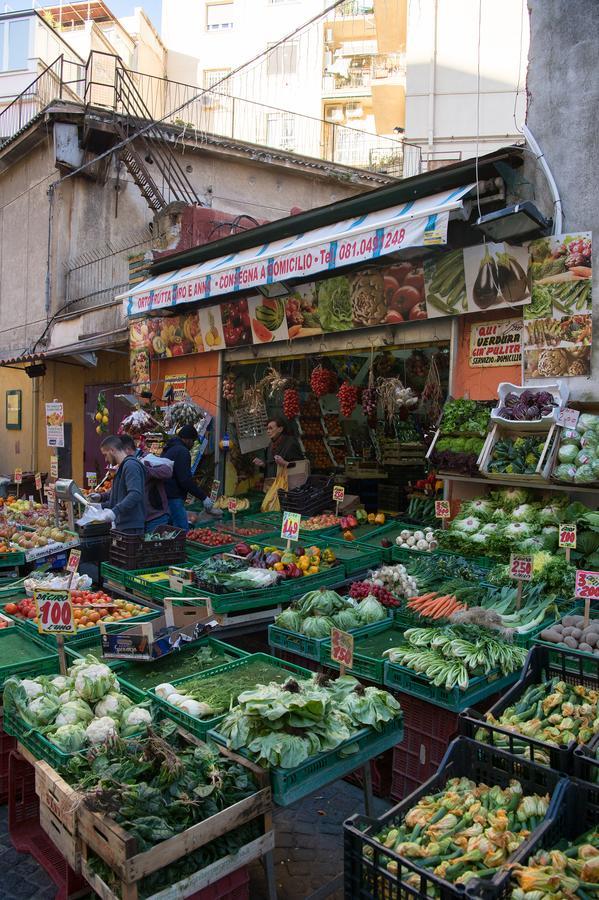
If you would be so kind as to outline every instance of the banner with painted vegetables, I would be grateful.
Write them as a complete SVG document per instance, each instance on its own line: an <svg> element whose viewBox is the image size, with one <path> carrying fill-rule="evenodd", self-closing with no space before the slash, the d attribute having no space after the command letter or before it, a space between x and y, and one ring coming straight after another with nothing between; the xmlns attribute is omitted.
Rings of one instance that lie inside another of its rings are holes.
<svg viewBox="0 0 599 900"><path fill-rule="evenodd" d="M524 355L526 376L530 378L544 378L589 376L591 371L592 319L592 236L590 232L578 232L547 237L531 242L529 246L532 289L532 303L524 310Z"/></svg>

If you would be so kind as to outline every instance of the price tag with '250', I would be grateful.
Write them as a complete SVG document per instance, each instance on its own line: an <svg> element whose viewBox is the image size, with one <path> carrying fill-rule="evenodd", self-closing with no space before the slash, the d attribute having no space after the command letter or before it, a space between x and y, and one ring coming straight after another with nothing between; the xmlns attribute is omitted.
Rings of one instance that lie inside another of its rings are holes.
<svg viewBox="0 0 599 900"><path fill-rule="evenodd" d="M532 579L533 569L533 557L530 555L522 555L512 554L510 558L510 577L515 580L524 581L528 581Z"/></svg>

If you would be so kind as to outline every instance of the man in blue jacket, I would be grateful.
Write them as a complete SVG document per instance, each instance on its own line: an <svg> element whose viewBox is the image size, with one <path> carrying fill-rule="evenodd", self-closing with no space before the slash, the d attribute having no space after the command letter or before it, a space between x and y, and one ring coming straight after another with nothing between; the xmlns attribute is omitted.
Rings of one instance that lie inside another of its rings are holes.
<svg viewBox="0 0 599 900"><path fill-rule="evenodd" d="M170 522L173 526L189 530L187 513L184 504L188 493L202 501L206 510L212 509L213 503L202 489L194 481L191 470L191 449L198 438L198 434L195 428L189 424L183 426L178 432L176 436L171 437L162 451L162 457L172 460L173 464L173 476L165 482L166 493L168 500L170 515Z"/></svg>
<svg viewBox="0 0 599 900"><path fill-rule="evenodd" d="M100 449L108 465L118 466L108 498L101 505L112 512L115 529L130 534L143 534L146 514L145 505L145 471L141 461L128 454L119 437L111 435L102 441Z"/></svg>

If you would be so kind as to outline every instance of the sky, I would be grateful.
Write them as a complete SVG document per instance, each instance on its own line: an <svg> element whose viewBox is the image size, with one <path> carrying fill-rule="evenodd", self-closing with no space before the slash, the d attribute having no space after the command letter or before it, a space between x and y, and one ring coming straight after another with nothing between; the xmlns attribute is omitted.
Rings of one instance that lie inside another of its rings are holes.
<svg viewBox="0 0 599 900"><path fill-rule="evenodd" d="M135 6L142 6L150 18L157 31L160 32L161 20L161 0L106 0L107 7L118 17L129 15L133 13Z"/></svg>

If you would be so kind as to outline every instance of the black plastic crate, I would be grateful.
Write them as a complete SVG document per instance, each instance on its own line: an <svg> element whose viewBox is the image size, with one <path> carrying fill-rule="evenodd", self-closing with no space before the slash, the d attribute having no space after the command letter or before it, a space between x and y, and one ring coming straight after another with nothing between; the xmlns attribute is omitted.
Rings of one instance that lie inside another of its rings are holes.
<svg viewBox="0 0 599 900"><path fill-rule="evenodd" d="M333 478L324 476L309 476L304 485L291 490L278 489L278 497L281 510L299 513L304 517L309 517L333 506L332 495ZM311 494L307 494L306 487L313 488Z"/></svg>
<svg viewBox="0 0 599 900"><path fill-rule="evenodd" d="M559 801L540 827L518 849L512 857L512 862L526 864L530 857L541 849L552 850L562 839L575 840L599 823L599 787L592 788L577 779L568 779L561 790ZM518 884L512 880L509 870L497 874L488 882L479 881L468 886L466 896L472 900L510 900L512 891Z"/></svg>
<svg viewBox="0 0 599 900"><path fill-rule="evenodd" d="M578 779L598 785L599 785L599 734L597 734L593 740L587 745L577 747L574 753L574 774Z"/></svg>
<svg viewBox="0 0 599 900"><path fill-rule="evenodd" d="M590 674L588 660L560 648L551 649L535 646L529 652L520 680L513 685L489 711L495 718L499 718L506 709L516 703L531 685L540 685L557 676L566 683L583 685L590 688L599 689L599 658L591 661L596 672ZM574 753L578 744L575 740L566 747L558 747L488 722L480 712L471 708L461 713L459 720L460 733L493 745L507 743L507 747L501 748L515 755L528 757L542 765L550 765L555 771L574 775ZM485 731L485 738L480 738L480 730ZM543 759L548 755L549 763Z"/></svg>
<svg viewBox="0 0 599 900"><path fill-rule="evenodd" d="M567 780L555 772L461 735L450 745L437 773L412 794L378 819L356 814L344 823L344 879L346 900L424 900L429 897L435 897L439 900L452 900L465 897L465 886L451 883L375 841L373 835L390 822L402 822L409 810L423 797L441 790L450 778L466 776L475 782L506 787L512 778L521 783L524 794L552 794L546 820L554 814ZM413 875L419 876L419 887L407 884L405 879ZM390 873L386 867L386 860L393 860L397 866L396 873ZM366 848L372 853L371 858L364 855Z"/></svg>
<svg viewBox="0 0 599 900"><path fill-rule="evenodd" d="M110 559L111 564L127 570L146 568L162 565L167 566L185 562L186 546L186 534L185 530L166 525L157 528L146 541L145 535L133 535L115 531L111 532ZM173 538L160 538L165 534L171 534L177 532Z"/></svg>

